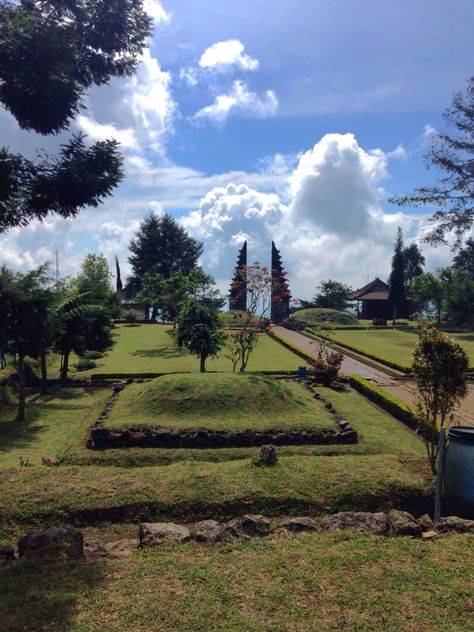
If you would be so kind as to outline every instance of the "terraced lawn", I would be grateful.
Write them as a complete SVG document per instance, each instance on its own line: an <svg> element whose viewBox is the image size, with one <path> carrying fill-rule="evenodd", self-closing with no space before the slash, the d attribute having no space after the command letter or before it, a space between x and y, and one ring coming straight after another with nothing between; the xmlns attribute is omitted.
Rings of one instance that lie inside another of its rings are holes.
<svg viewBox="0 0 474 632"><path fill-rule="evenodd" d="M368 354L383 361L393 362L407 368L411 366L413 353L418 340L417 331L383 330L333 330L330 335L336 341ZM474 334L468 333L453 333L448 335L464 347L470 359L470 366L474 367Z"/></svg>

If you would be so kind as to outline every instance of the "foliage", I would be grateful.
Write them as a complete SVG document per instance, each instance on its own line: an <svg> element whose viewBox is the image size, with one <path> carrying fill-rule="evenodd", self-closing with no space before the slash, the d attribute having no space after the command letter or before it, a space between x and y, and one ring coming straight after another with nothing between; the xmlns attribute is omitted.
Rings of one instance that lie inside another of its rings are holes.
<svg viewBox="0 0 474 632"><path fill-rule="evenodd" d="M212 293L211 289L214 283L214 279L203 272L202 268L195 268L186 275L179 271L172 272L167 278L151 269L142 277L141 289L137 294L136 298L144 304L161 311L163 318L172 320L174 327L182 306L187 299L203 300L210 297Z"/></svg>
<svg viewBox="0 0 474 632"><path fill-rule="evenodd" d="M82 371L91 369L95 368L98 364L93 360L85 357L81 357L74 365L75 367L78 371Z"/></svg>
<svg viewBox="0 0 474 632"><path fill-rule="evenodd" d="M403 248L404 270L405 283L407 292L411 289L414 279L423 273L422 265L423 267L425 264L425 259L419 247L416 243L413 243Z"/></svg>
<svg viewBox="0 0 474 632"><path fill-rule="evenodd" d="M132 309L129 309L124 312L124 319L128 325L135 325L138 319L137 313Z"/></svg>
<svg viewBox="0 0 474 632"><path fill-rule="evenodd" d="M132 267L132 275L134 280L140 284L145 274L150 271L166 279L175 271L187 276L196 267L203 248L202 244L188 235L183 227L169 214L159 216L151 213L141 223L138 231L132 240L129 247L131 254L128 260Z"/></svg>
<svg viewBox="0 0 474 632"><path fill-rule="evenodd" d="M151 24L150 19L139 0L113 0L106 2L91 0L77 0L53 2L45 0L30 0L19 2L0 2L0 103L15 117L21 128L44 134L56 133L66 128L82 107L87 88L108 83L112 77L120 77L132 74L145 47ZM34 218L43 219L50 211L64 217L74 217L81 208L96 206L108 196L122 178L122 161L116 140L102 140L87 147L82 136L74 135L62 147L57 156L52 157L42 154L34 161L0 147L0 232L15 226L27 225Z"/></svg>
<svg viewBox="0 0 474 632"><path fill-rule="evenodd" d="M358 375L351 375L349 379L352 387L382 408L391 415L412 429L420 430L420 435L424 432L423 428L419 428L419 421L416 415L406 403L400 400L363 377Z"/></svg>
<svg viewBox="0 0 474 632"><path fill-rule="evenodd" d="M390 287L389 294L389 301L393 308L393 325L395 326L396 323L397 311L406 298L405 289L405 262L403 252L403 235L400 227L399 226L395 243L395 244L390 277L389 282Z"/></svg>
<svg viewBox="0 0 474 632"><path fill-rule="evenodd" d="M88 297L88 301L95 304L101 305L105 314L112 318L118 317L121 313L120 298L117 292L112 289L111 281L112 275L107 260L103 254L98 255L89 253L82 262L80 271L77 276L72 278L69 285L71 290Z"/></svg>
<svg viewBox="0 0 474 632"><path fill-rule="evenodd" d="M329 386L337 379L344 357L342 353L333 349L329 345L328 341L321 338L319 341L319 345L317 357L311 364L312 366L312 373L318 383L319 382L325 386Z"/></svg>
<svg viewBox="0 0 474 632"><path fill-rule="evenodd" d="M460 246L463 235L472 227L474 220L474 173L472 166L474 155L474 76L468 80L466 89L454 96L451 108L447 109L443 116L447 127L452 129L452 132L436 132L431 135L431 147L425 157L427 169L434 168L443 173L437 186L426 186L415 189L414 193L396 197L390 200L400 205L428 206L438 208L430 219L432 229L424 239L431 244L446 243L448 234L454 232L457 238L456 244Z"/></svg>
<svg viewBox="0 0 474 632"><path fill-rule="evenodd" d="M104 353L98 351L92 350L86 350L83 354L82 358L85 358L89 360L96 360L104 357Z"/></svg>
<svg viewBox="0 0 474 632"><path fill-rule="evenodd" d="M440 322L445 290L443 279L438 275L436 276L431 273L422 273L414 279L411 289L411 295L414 300L418 310L430 316L435 315L438 323Z"/></svg>
<svg viewBox="0 0 474 632"><path fill-rule="evenodd" d="M177 338L178 344L185 346L192 353L200 357L200 371L205 373L205 363L207 358L217 356L223 344L223 334L221 328L222 325L218 309L212 306L206 305L199 301L195 300L188 300L184 305L179 315L177 325Z"/></svg>
<svg viewBox="0 0 474 632"><path fill-rule="evenodd" d="M465 396L467 391L466 382L466 373L469 367L468 357L464 349L445 334L440 332L436 328L423 326L420 330L419 339L413 358L413 369L414 379L417 391L417 405L420 421L425 430L426 445L427 453L431 469L435 474L439 447L438 442L438 435L441 430L454 421L454 411Z"/></svg>
<svg viewBox="0 0 474 632"><path fill-rule="evenodd" d="M347 294L352 291L351 287L335 280L329 279L321 281L321 285L317 289L321 291L314 297L313 301L315 307L339 310L346 310L350 304L347 300Z"/></svg>
<svg viewBox="0 0 474 632"><path fill-rule="evenodd" d="M446 318L455 325L474 325L474 282L470 277L468 273L461 269L457 268L452 268L444 271L445 281L445 296Z"/></svg>
<svg viewBox="0 0 474 632"><path fill-rule="evenodd" d="M474 281L474 239L470 238L466 240L466 241L463 247L459 249L453 260L453 266L462 270L468 274L470 278Z"/></svg>
<svg viewBox="0 0 474 632"><path fill-rule="evenodd" d="M120 297L123 289L123 283L122 283L120 266L117 254L115 257L116 279L116 290Z"/></svg>
<svg viewBox="0 0 474 632"><path fill-rule="evenodd" d="M0 6L0 29L2 36L0 51L0 101L16 118L21 128L44 134L56 133L66 128L82 107L86 90L93 85L105 85L111 78L131 75L137 66L151 30L151 20L138 0L110 0L104 3L93 0L30 0L19 2L2 2Z"/></svg>

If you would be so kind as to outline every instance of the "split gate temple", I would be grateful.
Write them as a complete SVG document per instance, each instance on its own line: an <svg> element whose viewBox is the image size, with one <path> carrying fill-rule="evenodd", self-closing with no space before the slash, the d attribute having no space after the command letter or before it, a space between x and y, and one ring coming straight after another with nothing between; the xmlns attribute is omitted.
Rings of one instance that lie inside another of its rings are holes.
<svg viewBox="0 0 474 632"><path fill-rule="evenodd" d="M279 323L285 320L289 317L289 308L291 295L279 251L272 240L271 249L271 321L275 323ZM245 272L247 265L247 241L245 241L239 252L231 284L229 296L229 309L245 311L247 308L247 299L246 276Z"/></svg>

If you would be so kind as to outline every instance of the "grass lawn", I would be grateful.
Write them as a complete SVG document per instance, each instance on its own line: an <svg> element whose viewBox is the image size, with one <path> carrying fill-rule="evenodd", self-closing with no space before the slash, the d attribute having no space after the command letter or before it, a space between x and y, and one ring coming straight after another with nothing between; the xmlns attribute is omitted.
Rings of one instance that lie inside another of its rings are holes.
<svg viewBox="0 0 474 632"><path fill-rule="evenodd" d="M312 632L320 630L373 632L383 630L389 632L472 631L474 611L474 535L451 535L429 542L404 538L385 538L360 534L304 534L288 538L276 535L268 539L209 547L196 544L180 545L166 544L154 550L137 551L133 556L125 559L55 565L53 573L45 573L42 564L22 562L5 571L0 578L0 631L41 630L47 621L47 629L75 632Z"/></svg>
<svg viewBox="0 0 474 632"><path fill-rule="evenodd" d="M171 333L171 328L165 325L153 324L143 324L135 326L118 325L114 333L116 344L103 358L97 361L97 368L79 373L85 376L95 373L127 373L154 372L158 373L189 372L199 372L199 358L190 354L186 349L177 347ZM303 363L300 358L267 336L261 336L247 366L247 371L277 371L295 370ZM231 361L224 357L225 349L218 358L207 360L206 367L208 371L232 372Z"/></svg>
<svg viewBox="0 0 474 632"><path fill-rule="evenodd" d="M268 429L288 429L313 428L336 430L335 422L322 403L312 398L311 394L298 383L273 379L268 377L257 375L216 374L167 375L143 384L132 384L121 393L106 422L106 426L112 428L123 428L135 426L171 427L176 428L201 428L231 431L245 429L263 430Z"/></svg>
<svg viewBox="0 0 474 632"><path fill-rule="evenodd" d="M341 330L332 332L331 336L334 340L342 343L386 361L393 362L408 368L411 366L413 353L418 340L418 335L416 331L385 330ZM447 334L464 347L470 359L470 366L474 366L474 334L466 333Z"/></svg>

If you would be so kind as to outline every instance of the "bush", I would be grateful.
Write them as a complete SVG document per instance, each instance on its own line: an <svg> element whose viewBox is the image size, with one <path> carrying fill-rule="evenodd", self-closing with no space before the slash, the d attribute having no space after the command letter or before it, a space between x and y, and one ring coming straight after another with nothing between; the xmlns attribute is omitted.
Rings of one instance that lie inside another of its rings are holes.
<svg viewBox="0 0 474 632"><path fill-rule="evenodd" d="M95 361L87 358L82 358L73 366L79 371L83 371L91 369L96 367L97 365Z"/></svg>
<svg viewBox="0 0 474 632"><path fill-rule="evenodd" d="M342 353L335 351L328 351L311 363L312 367L312 373L318 383L319 382L325 386L329 386L337 379L342 362L344 357Z"/></svg>
<svg viewBox="0 0 474 632"><path fill-rule="evenodd" d="M133 310L126 310L124 313L124 319L127 324L132 325L136 324L136 323L138 319L137 313Z"/></svg>
<svg viewBox="0 0 474 632"><path fill-rule="evenodd" d="M98 351L97 351L90 350L85 352L82 356L84 358L90 360L94 360L99 359L104 357L104 354Z"/></svg>

